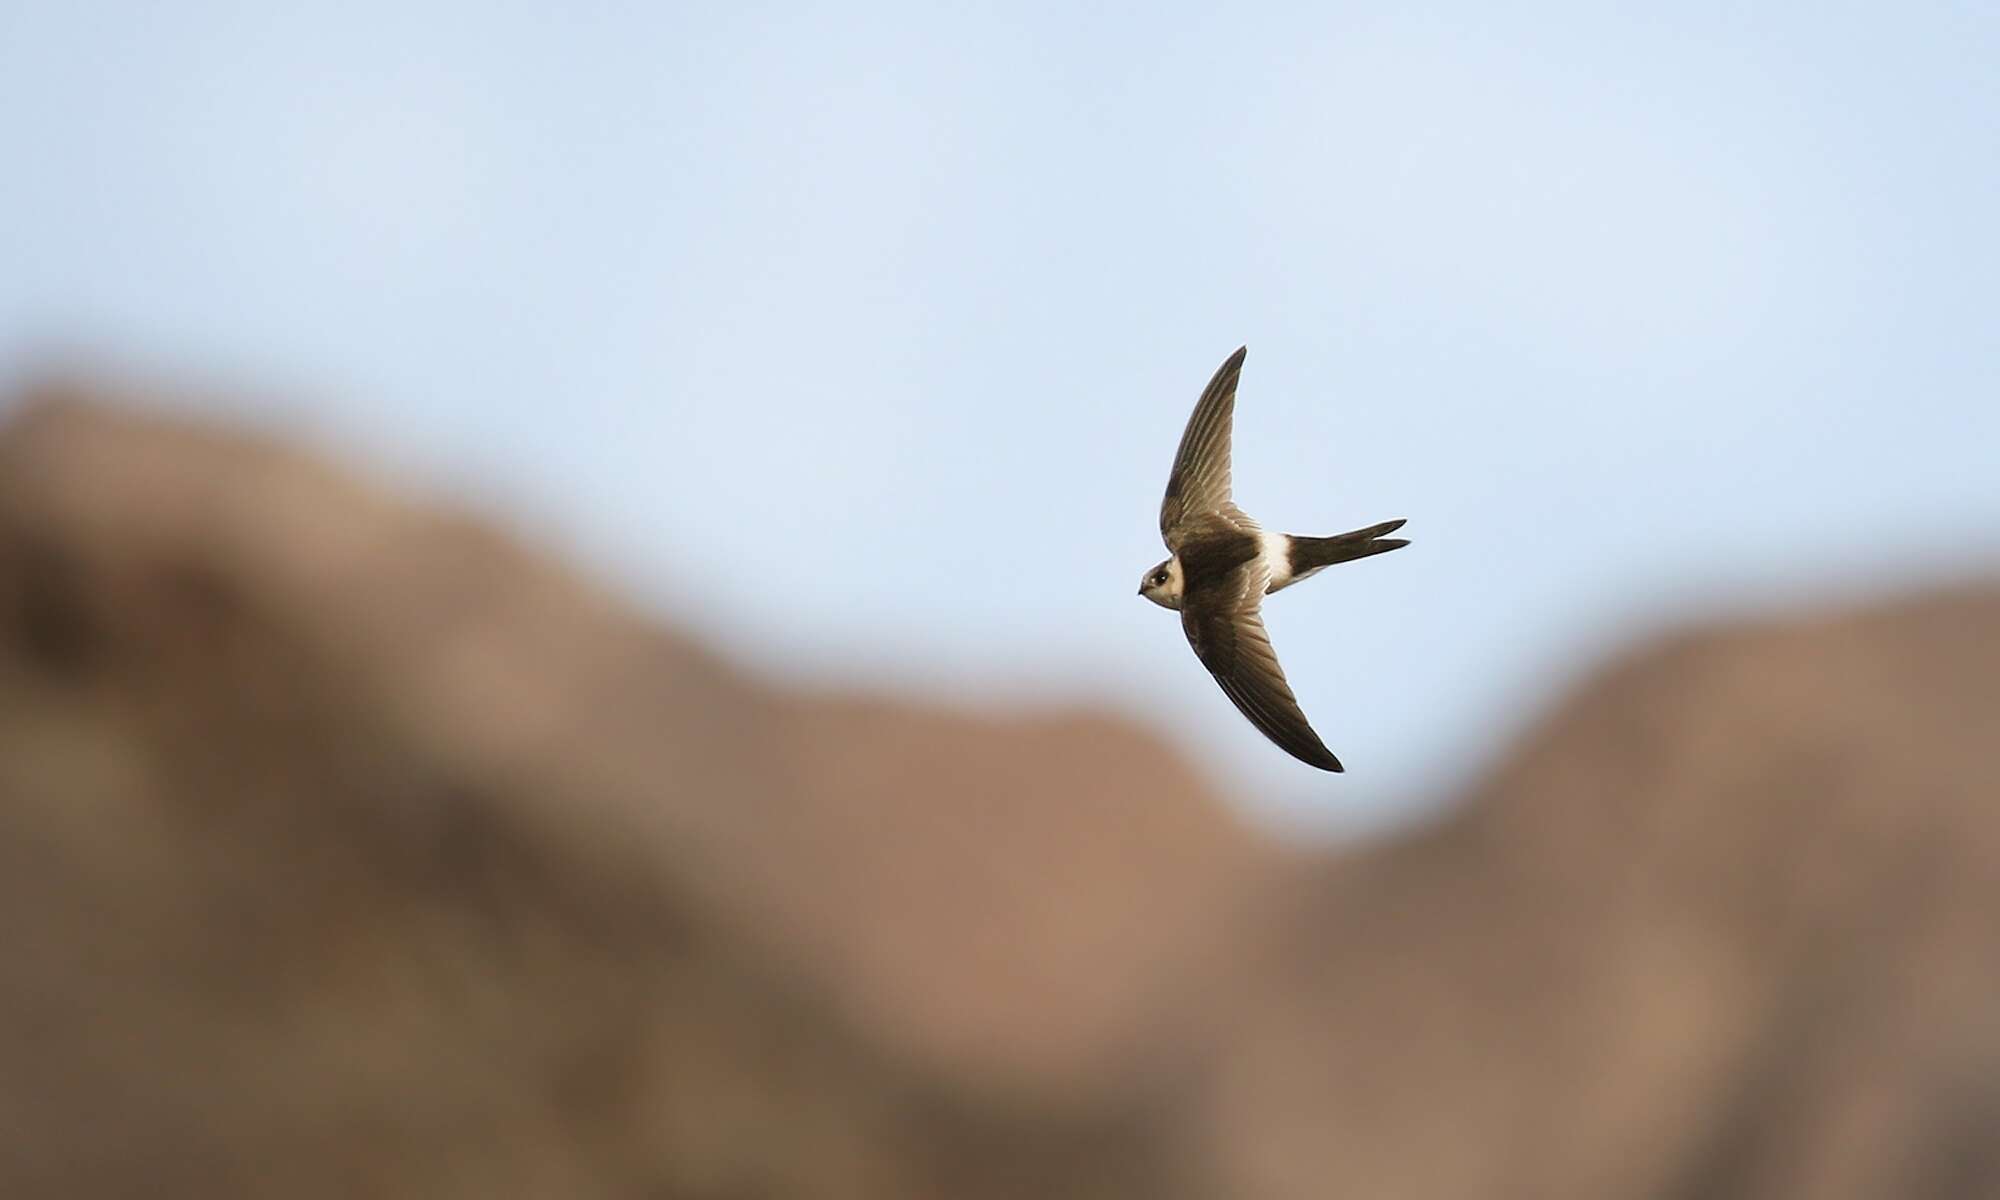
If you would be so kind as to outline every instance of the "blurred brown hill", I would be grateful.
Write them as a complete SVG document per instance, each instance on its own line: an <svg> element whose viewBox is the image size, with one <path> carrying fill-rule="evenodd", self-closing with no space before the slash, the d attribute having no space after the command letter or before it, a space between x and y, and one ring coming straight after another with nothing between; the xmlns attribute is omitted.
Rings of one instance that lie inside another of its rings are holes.
<svg viewBox="0 0 2000 1200"><path fill-rule="evenodd" d="M1864 613L1694 635L1642 652L1583 688L1450 816L1404 837L1333 853L1281 849L1241 826L1186 763L1138 729L1093 713L996 720L877 698L776 692L478 523L398 499L278 444L130 412L66 388L23 396L0 445L0 1196L1314 1197L1948 1197L2000 1195L2000 776L2000 592L1969 590Z"/></svg>

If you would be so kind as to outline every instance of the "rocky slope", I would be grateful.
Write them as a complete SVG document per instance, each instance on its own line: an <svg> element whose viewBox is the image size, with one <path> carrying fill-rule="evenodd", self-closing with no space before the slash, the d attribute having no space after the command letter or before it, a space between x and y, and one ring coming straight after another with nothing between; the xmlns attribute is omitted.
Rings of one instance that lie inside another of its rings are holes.
<svg viewBox="0 0 2000 1200"><path fill-rule="evenodd" d="M2000 1195L2000 877L2000 592L1968 589L1862 613L1708 632L1647 649L1586 684L1451 818L1423 834L1324 866L1291 895L1288 927L1262 946L1225 1037L1216 1140L1242 1182L1229 1195L1309 1196L1337 1177L1356 1195L1574 1197L1947 1197Z"/></svg>
<svg viewBox="0 0 2000 1200"><path fill-rule="evenodd" d="M479 523L402 500L279 444L158 418L55 387L24 398L0 441L0 1001L0 1194L41 1195L1169 1196L1950 1197L2000 1193L2000 794L1987 752L2000 730L2000 591L1967 590L1870 612L1702 634L1643 651L1586 686L1448 817L1408 837L1331 854L1288 852L1253 835L1168 751L1128 724L1087 713L998 722L881 698L777 693Z"/></svg>

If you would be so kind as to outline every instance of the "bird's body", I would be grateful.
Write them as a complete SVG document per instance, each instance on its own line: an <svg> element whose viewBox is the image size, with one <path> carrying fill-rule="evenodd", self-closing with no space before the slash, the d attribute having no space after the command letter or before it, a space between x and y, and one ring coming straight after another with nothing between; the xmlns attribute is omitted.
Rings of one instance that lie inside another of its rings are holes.
<svg viewBox="0 0 2000 1200"><path fill-rule="evenodd" d="M1196 654L1241 712L1276 744L1306 763L1334 772L1344 769L1308 723L1286 681L1259 615L1262 597L1308 578L1332 564L1390 551L1409 543L1384 536L1404 524L1400 519L1333 537L1306 537L1266 531L1234 505L1231 496L1230 446L1235 393L1246 349L1239 349L1216 373L1196 405L1182 438L1161 510L1161 533L1172 556L1143 577L1139 594L1181 614L1184 631Z"/></svg>

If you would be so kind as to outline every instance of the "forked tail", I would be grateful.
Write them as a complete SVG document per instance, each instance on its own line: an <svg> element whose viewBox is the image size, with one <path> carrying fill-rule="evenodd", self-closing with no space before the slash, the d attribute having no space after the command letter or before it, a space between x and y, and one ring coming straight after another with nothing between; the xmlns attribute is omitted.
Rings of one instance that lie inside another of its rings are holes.
<svg viewBox="0 0 2000 1200"><path fill-rule="evenodd" d="M1291 568L1295 578L1302 578L1307 574L1332 565L1394 550L1410 544L1407 539L1382 537L1406 524L1404 519L1397 519L1343 534L1326 537L1293 536L1290 543Z"/></svg>

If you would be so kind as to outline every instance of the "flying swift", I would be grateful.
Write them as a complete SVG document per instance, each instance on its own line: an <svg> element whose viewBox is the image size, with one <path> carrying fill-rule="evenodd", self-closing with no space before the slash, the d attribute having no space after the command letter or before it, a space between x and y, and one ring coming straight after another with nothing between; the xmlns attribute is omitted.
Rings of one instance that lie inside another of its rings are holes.
<svg viewBox="0 0 2000 1200"><path fill-rule="evenodd" d="M1385 537L1406 523L1401 518L1327 538L1267 532L1233 503L1231 496L1231 441L1235 395L1248 347L1242 347L1221 365L1199 398L1181 439L1160 511L1160 530L1171 557L1146 571L1138 594L1181 615L1183 630L1196 655L1245 717L1279 747L1309 765L1337 773L1344 768L1310 725L1285 678L1260 615L1262 599L1334 565L1407 546L1407 539Z"/></svg>

